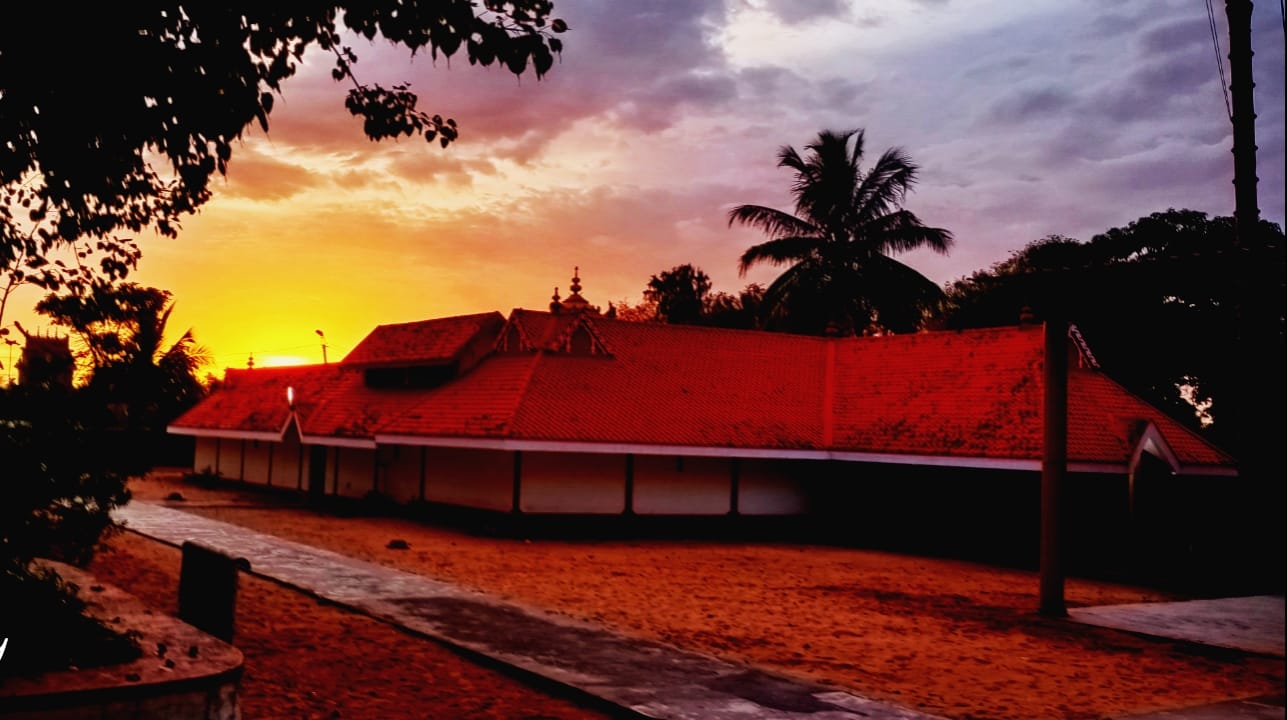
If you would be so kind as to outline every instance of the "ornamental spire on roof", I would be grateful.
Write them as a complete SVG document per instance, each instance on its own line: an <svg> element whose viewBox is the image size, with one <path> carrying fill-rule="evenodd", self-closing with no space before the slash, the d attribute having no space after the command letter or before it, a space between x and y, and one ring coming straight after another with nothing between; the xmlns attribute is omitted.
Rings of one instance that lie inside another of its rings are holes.
<svg viewBox="0 0 1287 720"><path fill-rule="evenodd" d="M576 312L581 311L587 312L595 314L599 314L600 310L597 306L592 306L580 293L582 287L580 283L581 279L579 276L579 266L575 266L572 279L572 283L569 288L572 293L560 303L563 310Z"/></svg>

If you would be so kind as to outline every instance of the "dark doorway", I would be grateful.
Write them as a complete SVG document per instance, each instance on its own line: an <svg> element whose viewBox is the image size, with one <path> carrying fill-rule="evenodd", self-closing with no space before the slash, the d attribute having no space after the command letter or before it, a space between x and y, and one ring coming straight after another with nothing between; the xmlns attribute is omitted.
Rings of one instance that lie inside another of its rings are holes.
<svg viewBox="0 0 1287 720"><path fill-rule="evenodd" d="M323 446L311 446L309 457L309 477L308 490L310 500L322 500L325 494L326 460L327 448Z"/></svg>

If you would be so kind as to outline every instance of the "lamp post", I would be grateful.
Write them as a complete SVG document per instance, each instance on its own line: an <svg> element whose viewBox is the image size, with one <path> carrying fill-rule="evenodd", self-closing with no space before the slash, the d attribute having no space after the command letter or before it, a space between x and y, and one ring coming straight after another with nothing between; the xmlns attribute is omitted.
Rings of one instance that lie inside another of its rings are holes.
<svg viewBox="0 0 1287 720"><path fill-rule="evenodd" d="M326 339L323 331L319 329L315 330L315 334L321 338L321 347L323 359L323 364L327 364L327 348Z"/></svg>

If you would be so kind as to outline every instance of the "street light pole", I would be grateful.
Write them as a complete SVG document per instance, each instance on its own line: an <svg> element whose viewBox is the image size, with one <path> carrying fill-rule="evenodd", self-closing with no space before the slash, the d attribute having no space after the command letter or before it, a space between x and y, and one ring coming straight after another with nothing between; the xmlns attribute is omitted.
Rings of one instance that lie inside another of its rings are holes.
<svg viewBox="0 0 1287 720"><path fill-rule="evenodd" d="M326 339L323 331L319 329L315 330L315 334L321 338L321 347L323 359L323 364L328 364L327 353L327 348Z"/></svg>

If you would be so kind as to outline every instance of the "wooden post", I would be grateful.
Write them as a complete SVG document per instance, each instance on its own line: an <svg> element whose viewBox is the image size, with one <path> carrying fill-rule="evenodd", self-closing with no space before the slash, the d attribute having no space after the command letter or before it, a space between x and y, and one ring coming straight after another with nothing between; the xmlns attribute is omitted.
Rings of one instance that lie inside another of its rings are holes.
<svg viewBox="0 0 1287 720"><path fill-rule="evenodd" d="M235 621L235 606L239 570L249 571L251 564L244 558L234 558L220 551L186 540L182 546L182 556L179 587L179 615L180 619L228 643L232 643Z"/></svg>
<svg viewBox="0 0 1287 720"><path fill-rule="evenodd" d="M1044 325L1044 389L1042 410L1043 424L1043 447L1041 485L1040 578L1040 611L1044 616L1066 617L1061 540L1062 493L1067 462L1067 412L1068 356L1067 324L1060 317L1047 315Z"/></svg>

